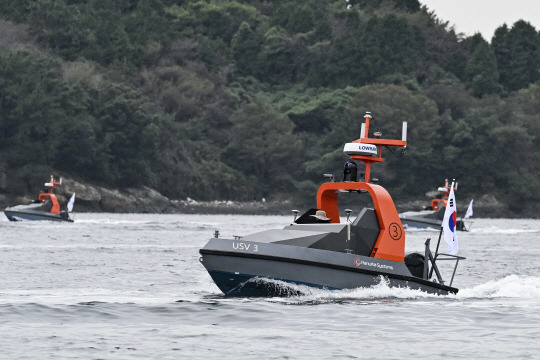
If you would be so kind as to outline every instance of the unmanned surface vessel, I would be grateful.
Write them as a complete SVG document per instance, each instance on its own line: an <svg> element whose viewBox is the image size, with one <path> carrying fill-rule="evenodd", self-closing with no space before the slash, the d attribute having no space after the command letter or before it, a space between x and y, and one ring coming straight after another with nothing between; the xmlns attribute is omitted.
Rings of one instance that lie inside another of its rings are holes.
<svg viewBox="0 0 540 360"><path fill-rule="evenodd" d="M327 289L350 289L360 287L369 287L385 279L389 286L411 288L437 294L457 293L458 289L451 286L459 260L464 258L452 255L431 253L428 240L423 254L415 253L405 256L405 232L392 199L385 189L369 180L371 163L382 162L382 147L395 146L406 148L406 123L403 124L402 140L381 139L379 133L375 134L376 138L370 138L368 133L371 115L367 112L359 139L345 145L344 152L353 160L361 161L366 164L364 181L357 181L357 165L351 161L346 163L343 182L328 182L321 185L317 194L317 209L311 209L282 229L266 230L242 237L236 236L232 239L219 238L219 230L200 251L200 260L222 292L228 295L246 296L257 295L269 296L284 294L283 285L289 283ZM345 223L340 222L337 198L340 193L352 193L367 194L372 198L373 208L364 207L354 221L350 221L351 210L346 210L348 217ZM444 259L456 259L454 273L449 285L445 285L435 261ZM430 280L434 270L437 279Z"/></svg>
<svg viewBox="0 0 540 360"><path fill-rule="evenodd" d="M69 222L73 222L73 220L69 217L68 210L61 210L57 197L53 192L57 185L61 185L62 179L59 181L54 180L52 174L50 181L44 184L45 188L43 192L39 194L39 198L32 203L27 205L19 205L11 207L7 207L4 211L5 214L10 221L31 220L43 220ZM74 196L72 196L68 208L73 206Z"/></svg>
<svg viewBox="0 0 540 360"><path fill-rule="evenodd" d="M401 213L399 216L405 228L435 229L440 230L451 187L448 182L448 179L445 179L445 185L438 188L439 195L431 200L431 204L422 211L413 211ZM463 231L467 231L463 220L457 220L456 226L457 230ZM457 182L454 186L454 191L457 191Z"/></svg>

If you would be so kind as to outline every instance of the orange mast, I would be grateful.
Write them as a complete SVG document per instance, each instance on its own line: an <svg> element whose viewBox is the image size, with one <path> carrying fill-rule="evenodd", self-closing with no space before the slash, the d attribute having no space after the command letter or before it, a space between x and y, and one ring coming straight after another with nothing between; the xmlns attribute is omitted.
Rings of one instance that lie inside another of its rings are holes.
<svg viewBox="0 0 540 360"><path fill-rule="evenodd" d="M379 137L373 138L369 138L369 130L370 120L372 117L368 111L365 116L365 123L362 127L361 136L359 139L353 141L353 143L368 143L377 146L378 152L378 157L355 155L350 156L352 160L358 160L364 162L366 165L365 178L365 182L369 182L370 178L370 171L372 163L377 162L381 162L385 160L382 157L382 146L399 146L405 148L406 146L406 122L404 122L403 135L403 140L398 140L380 139L379 136L382 136L378 133L374 133Z"/></svg>
<svg viewBox="0 0 540 360"><path fill-rule="evenodd" d="M406 136L407 122L403 123L402 140L381 139L380 134L376 133L376 138L369 138L369 124L372 117L369 112L364 116L366 124L362 124L361 137L351 143L345 145L344 151L353 160L358 160L366 163L366 168L364 181L342 182L333 182L321 184L317 194L317 208L324 210L333 223L339 223L339 212L337 202L337 198L340 192L350 190L363 190L368 192L372 198L380 228L380 232L372 252L371 257L404 262L405 238L405 232L391 196L383 187L370 182L370 171L372 163L384 161L382 157L382 146L395 146L406 147Z"/></svg>

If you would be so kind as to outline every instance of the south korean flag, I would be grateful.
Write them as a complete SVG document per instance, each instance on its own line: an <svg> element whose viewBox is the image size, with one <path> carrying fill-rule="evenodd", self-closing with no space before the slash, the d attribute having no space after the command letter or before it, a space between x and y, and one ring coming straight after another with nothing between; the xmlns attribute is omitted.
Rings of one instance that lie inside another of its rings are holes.
<svg viewBox="0 0 540 360"><path fill-rule="evenodd" d="M452 183L442 224L443 231L445 240L448 246L448 253L452 255L457 254L458 250L457 227L457 207L454 192L454 181Z"/></svg>

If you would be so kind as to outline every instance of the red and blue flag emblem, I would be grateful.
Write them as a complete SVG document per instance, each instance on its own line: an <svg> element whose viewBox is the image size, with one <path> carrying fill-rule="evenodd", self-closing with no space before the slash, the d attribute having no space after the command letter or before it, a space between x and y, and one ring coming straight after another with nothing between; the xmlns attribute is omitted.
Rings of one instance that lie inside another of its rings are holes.
<svg viewBox="0 0 540 360"><path fill-rule="evenodd" d="M451 232L455 232L456 225L457 221L457 214L455 210L449 217L448 224L449 228Z"/></svg>

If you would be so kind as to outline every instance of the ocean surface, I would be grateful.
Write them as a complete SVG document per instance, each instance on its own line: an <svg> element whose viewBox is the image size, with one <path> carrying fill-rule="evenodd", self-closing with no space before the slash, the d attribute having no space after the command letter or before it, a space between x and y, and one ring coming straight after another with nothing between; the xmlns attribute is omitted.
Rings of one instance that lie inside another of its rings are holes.
<svg viewBox="0 0 540 360"><path fill-rule="evenodd" d="M94 214L75 214L75 223L31 222L9 223L4 216L0 221L0 359L455 359L538 359L540 351L540 220L473 219L470 233L459 232L459 254L468 258L459 265L453 285L461 289L457 295L437 296L407 289L391 289L383 282L371 288L342 291L330 291L297 287L304 295L269 298L229 298L222 295L200 263L198 251L218 229L223 238L286 226L293 218L286 216ZM438 237L438 231L409 230L407 234L407 252L422 251L425 239L432 238L432 251ZM449 280L453 269L445 266L442 275Z"/></svg>

